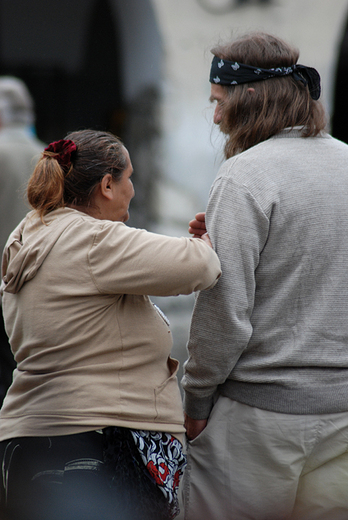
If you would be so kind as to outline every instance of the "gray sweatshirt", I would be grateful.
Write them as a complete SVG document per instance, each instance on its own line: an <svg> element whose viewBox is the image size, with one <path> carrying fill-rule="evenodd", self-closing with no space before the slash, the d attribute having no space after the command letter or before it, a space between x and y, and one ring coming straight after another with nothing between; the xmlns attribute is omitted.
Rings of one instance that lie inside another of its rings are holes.
<svg viewBox="0 0 348 520"><path fill-rule="evenodd" d="M184 387L186 412L194 419L208 418L216 393L251 406L278 412L294 414L334 413L348 410L348 146L326 134L313 138L302 138L298 129L284 131L276 136L226 161L221 168L211 190L206 217L207 228L222 265L222 277L213 289L200 293L196 301L188 346L189 354L182 382Z"/></svg>

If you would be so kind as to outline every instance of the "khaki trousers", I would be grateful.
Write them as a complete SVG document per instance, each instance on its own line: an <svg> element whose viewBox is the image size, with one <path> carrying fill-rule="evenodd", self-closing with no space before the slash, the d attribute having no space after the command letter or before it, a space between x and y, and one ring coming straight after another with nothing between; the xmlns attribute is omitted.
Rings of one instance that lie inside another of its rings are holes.
<svg viewBox="0 0 348 520"><path fill-rule="evenodd" d="M197 438L187 444L188 464L184 477L183 490L184 520L348 520L348 413L312 415L294 415L271 412L248 406L220 396L212 411L207 427Z"/></svg>

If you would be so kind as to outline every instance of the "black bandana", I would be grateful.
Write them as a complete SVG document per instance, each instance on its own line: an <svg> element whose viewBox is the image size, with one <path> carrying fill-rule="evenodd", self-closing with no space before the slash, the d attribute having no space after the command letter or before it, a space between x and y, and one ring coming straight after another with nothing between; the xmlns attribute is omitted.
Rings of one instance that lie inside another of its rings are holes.
<svg viewBox="0 0 348 520"><path fill-rule="evenodd" d="M210 78L211 83L228 86L264 80L276 77L286 76L292 74L295 80L300 81L306 86L308 86L311 97L315 100L319 99L321 90L320 83L320 76L316 69L297 64L287 67L280 67L268 69L264 69L259 67L255 67L235 62L224 60L214 56L211 67Z"/></svg>

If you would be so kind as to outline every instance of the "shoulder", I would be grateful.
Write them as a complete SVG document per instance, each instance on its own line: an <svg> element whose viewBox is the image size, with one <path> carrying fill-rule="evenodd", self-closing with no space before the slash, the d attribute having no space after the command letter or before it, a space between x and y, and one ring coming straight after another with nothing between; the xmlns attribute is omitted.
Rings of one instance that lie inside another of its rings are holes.
<svg viewBox="0 0 348 520"><path fill-rule="evenodd" d="M275 179L274 170L277 168L275 158L277 156L276 147L269 146L269 143L263 142L241 153L230 158L222 165L212 186L210 194L211 198L218 194L219 198L241 197L250 199L250 197L259 201L262 206L269 207L269 202L273 200L277 192L277 184Z"/></svg>
<svg viewBox="0 0 348 520"><path fill-rule="evenodd" d="M341 158L346 161L348 157L348 145L334 138L325 132L315 137L303 137L299 129L286 129L276 135L227 160L221 167L213 185L221 185L235 184L251 190L258 190L260 186L267 189L272 189L279 183L280 179L282 183L291 182L292 172L299 169L305 169L309 174L316 163L321 162L324 157L326 162L335 162Z"/></svg>

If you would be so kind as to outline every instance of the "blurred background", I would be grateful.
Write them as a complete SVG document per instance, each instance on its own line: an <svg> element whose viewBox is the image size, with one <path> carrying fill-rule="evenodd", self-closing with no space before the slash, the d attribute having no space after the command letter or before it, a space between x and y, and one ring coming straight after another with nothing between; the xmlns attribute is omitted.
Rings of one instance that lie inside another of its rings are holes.
<svg viewBox="0 0 348 520"><path fill-rule="evenodd" d="M187 235L188 222L197 211L204 210L212 182L222 160L222 143L217 131L212 128L212 110L209 106L210 85L208 79L211 58L210 49L218 40L256 29L274 33L300 48L300 63L316 67L321 74L323 99L329 113L333 135L348 142L347 120L348 112L347 86L348 66L348 0L29 0L0 0L0 75L14 75L25 81L34 99L37 117L34 132L45 143L63 138L68 131L86 128L108 130L118 135L129 149L134 168L135 198L132 202L130 225L178 236ZM174 356L184 362L190 318L194 296L154 299L171 320L174 339Z"/></svg>

